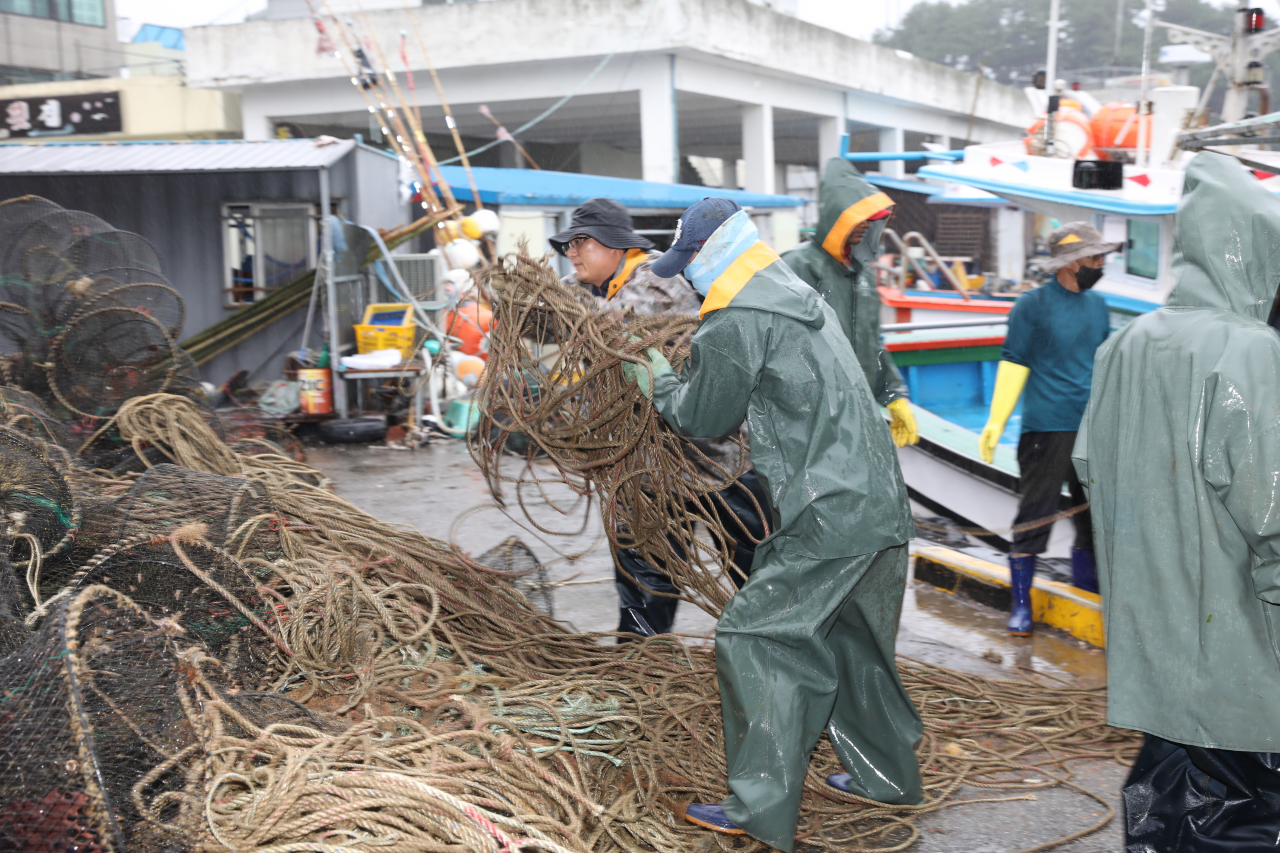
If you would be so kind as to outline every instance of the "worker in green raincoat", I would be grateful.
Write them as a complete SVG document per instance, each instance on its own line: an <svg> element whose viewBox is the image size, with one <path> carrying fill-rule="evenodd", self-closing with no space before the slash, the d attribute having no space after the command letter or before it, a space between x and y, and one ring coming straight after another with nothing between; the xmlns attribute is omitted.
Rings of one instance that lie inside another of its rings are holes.
<svg viewBox="0 0 1280 853"><path fill-rule="evenodd" d="M895 641L907 574L907 543L913 534L912 518L893 443L834 311L761 241L748 215L731 200L708 198L684 212L672 248L652 265L654 273L667 278L681 272L705 297L687 365L676 375L659 350L650 349L645 363L625 365L624 372L641 386L671 428L691 437L719 437L748 422L752 461L770 499L774 532L757 547L751 577L726 607L717 626L715 647L725 735L729 796L719 805L691 804L685 813L692 822L723 833L747 833L781 850L792 851L809 754L825 728L845 771L827 778L836 789L885 803L914 804L922 801L922 782L913 749L922 732L921 719L902 686L895 664Z"/></svg>
<svg viewBox="0 0 1280 853"><path fill-rule="evenodd" d="M889 409L892 439L899 446L919 443L917 427L908 400L908 391L897 368L882 343L880 328L880 300L876 287L873 267L881 237L894 203L890 197L866 181L852 164L839 156L828 161L820 185L819 218L813 239L781 256L796 275L816 290L832 307L860 363L875 400Z"/></svg>
<svg viewBox="0 0 1280 853"><path fill-rule="evenodd" d="M1097 350L1090 397L1072 457L1090 501L1106 631L1109 724L1147 733L1124 790L1129 851L1274 851L1280 831L1280 416L1280 337L1267 324L1280 284L1280 201L1232 157L1202 152L1190 163L1176 220L1173 270L1177 283L1165 307L1137 318Z"/></svg>

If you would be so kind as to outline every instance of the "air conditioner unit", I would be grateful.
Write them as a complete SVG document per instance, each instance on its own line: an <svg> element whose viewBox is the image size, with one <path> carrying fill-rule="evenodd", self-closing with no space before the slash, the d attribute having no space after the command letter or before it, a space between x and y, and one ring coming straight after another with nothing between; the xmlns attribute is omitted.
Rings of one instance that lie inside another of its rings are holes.
<svg viewBox="0 0 1280 853"><path fill-rule="evenodd" d="M446 296L440 285L445 281L443 260L438 253L426 253L422 254L397 254L392 256L401 277L414 299L426 306L442 302Z"/></svg>

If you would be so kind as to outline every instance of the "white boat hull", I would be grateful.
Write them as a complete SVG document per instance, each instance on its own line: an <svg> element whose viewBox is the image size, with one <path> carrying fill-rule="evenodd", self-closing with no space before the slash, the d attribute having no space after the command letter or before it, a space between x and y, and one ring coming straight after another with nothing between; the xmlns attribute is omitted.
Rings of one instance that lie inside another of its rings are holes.
<svg viewBox="0 0 1280 853"><path fill-rule="evenodd" d="M1018 494L950 463L917 446L898 448L899 461L906 483L912 491L947 509L950 513L1007 539L1018 507ZM1063 519L1054 523L1045 556L1069 558L1075 534L1072 519Z"/></svg>

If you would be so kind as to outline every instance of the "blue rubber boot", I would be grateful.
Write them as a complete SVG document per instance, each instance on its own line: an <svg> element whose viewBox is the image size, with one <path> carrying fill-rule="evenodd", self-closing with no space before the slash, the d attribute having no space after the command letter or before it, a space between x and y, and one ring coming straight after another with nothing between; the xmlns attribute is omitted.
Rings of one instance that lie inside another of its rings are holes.
<svg viewBox="0 0 1280 853"><path fill-rule="evenodd" d="M684 815L685 819L697 825L720 833L734 835L742 835L746 832L728 819L721 805L695 804L687 805Z"/></svg>
<svg viewBox="0 0 1280 853"><path fill-rule="evenodd" d="M1072 574L1072 582L1075 587L1093 593L1099 592L1095 555L1093 551L1073 547L1071 552Z"/></svg>
<svg viewBox="0 0 1280 853"><path fill-rule="evenodd" d="M1013 636L1031 636L1033 621L1030 595L1035 573L1036 555L1009 556L1011 588L1012 612L1007 624L1007 630Z"/></svg>

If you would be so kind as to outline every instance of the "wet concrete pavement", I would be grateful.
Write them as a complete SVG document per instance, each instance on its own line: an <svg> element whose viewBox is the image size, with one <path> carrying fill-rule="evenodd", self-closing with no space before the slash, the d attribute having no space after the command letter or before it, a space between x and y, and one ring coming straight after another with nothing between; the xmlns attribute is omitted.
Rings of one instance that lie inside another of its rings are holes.
<svg viewBox="0 0 1280 853"><path fill-rule="evenodd" d="M584 502L561 483L550 482L542 489L505 490L508 512L499 508L462 441L441 439L415 451L398 451L362 445L325 445L308 448L308 461L330 477L339 494L383 520L410 525L431 536L449 541L476 556L513 535L523 540L546 567L554 588L554 616L581 632L614 631L618 617L613 568L597 511L584 520ZM1103 653L1056 631L1040 631L1030 640L1015 640L1004 633L1004 615L912 580L907 588L898 642L899 654L952 669L995 677L1032 677L1084 686L1100 685L1106 676ZM1049 842L1084 828L1100 819L1104 807L1076 791L1058 788L1035 792L1035 799L947 809L919 820L923 835L913 850L922 853L1004 853ZM1125 769L1113 762L1075 762L1076 782L1101 794L1117 810ZM1096 834L1055 849L1070 853L1122 850L1122 836L1118 820ZM713 617L688 604L680 604L675 628L678 632L709 637L714 629ZM1011 793L973 788L963 792L967 798L1007 797ZM555 480L553 468L540 469L543 480ZM517 504L522 498L538 531ZM511 459L512 475L521 462Z"/></svg>

